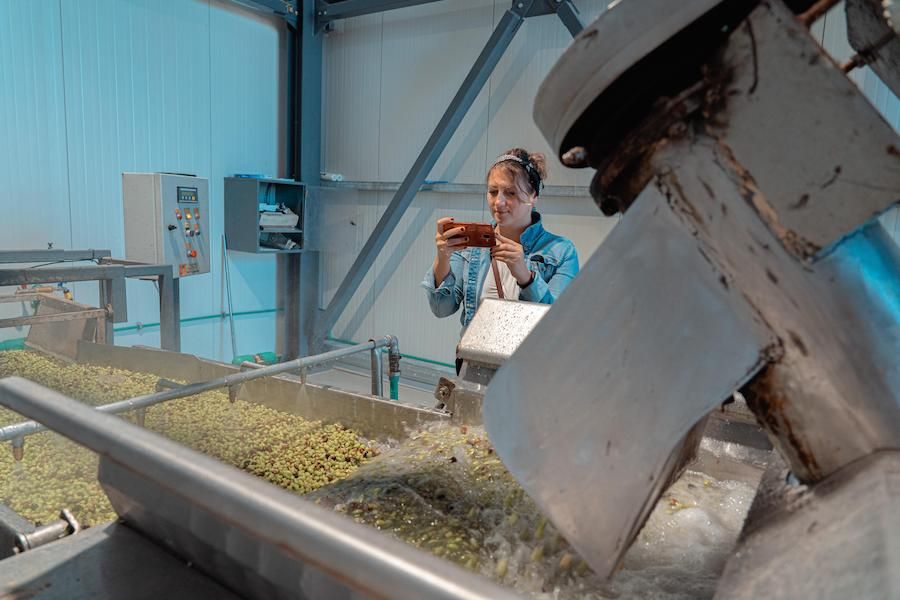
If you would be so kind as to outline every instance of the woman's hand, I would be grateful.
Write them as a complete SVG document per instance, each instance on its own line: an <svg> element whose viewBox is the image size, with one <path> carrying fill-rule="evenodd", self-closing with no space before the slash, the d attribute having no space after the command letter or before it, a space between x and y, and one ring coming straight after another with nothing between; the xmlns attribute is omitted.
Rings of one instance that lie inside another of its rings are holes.
<svg viewBox="0 0 900 600"><path fill-rule="evenodd" d="M468 241L468 237L464 236L464 227L455 227L441 233L442 226L455 220L451 217L445 217L437 220L437 232L435 236L436 256L433 266L433 270L435 281L435 286L440 286L450 272L450 257L456 250L464 247Z"/></svg>
<svg viewBox="0 0 900 600"><path fill-rule="evenodd" d="M531 281L532 273L528 268L525 259L524 250L522 245L510 239L506 238L496 231L495 234L497 241L497 245L491 249L492 257L501 262L505 263L516 280L520 287L524 287Z"/></svg>
<svg viewBox="0 0 900 600"><path fill-rule="evenodd" d="M466 231L464 227L456 227L449 229L443 233L441 231L443 225L451 223L455 220L451 217L445 217L437 220L437 232L435 236L435 242L438 258L449 260L450 256L457 250L465 246L469 238L462 234Z"/></svg>

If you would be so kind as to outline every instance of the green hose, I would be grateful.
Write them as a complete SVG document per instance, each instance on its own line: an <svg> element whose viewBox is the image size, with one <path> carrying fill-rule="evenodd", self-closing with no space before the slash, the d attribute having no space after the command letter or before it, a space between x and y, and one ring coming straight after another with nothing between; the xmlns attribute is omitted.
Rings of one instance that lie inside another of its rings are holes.
<svg viewBox="0 0 900 600"><path fill-rule="evenodd" d="M399 400L399 387L400 375L392 375L389 377L390 393L390 400Z"/></svg>
<svg viewBox="0 0 900 600"><path fill-rule="evenodd" d="M13 339L10 339L0 342L0 351L13 350L21 350L25 348L25 338L17 338Z"/></svg>

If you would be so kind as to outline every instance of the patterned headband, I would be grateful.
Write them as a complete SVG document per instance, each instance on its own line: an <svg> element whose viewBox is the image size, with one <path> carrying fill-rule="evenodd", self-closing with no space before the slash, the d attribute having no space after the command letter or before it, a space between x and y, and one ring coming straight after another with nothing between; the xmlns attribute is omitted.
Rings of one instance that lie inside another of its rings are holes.
<svg viewBox="0 0 900 600"><path fill-rule="evenodd" d="M530 184L535 191L535 195L539 196L543 186L542 178L536 168L530 160L524 159L512 154L504 154L496 159L491 166L491 170L500 163L510 161L518 163L524 168L529 179Z"/></svg>

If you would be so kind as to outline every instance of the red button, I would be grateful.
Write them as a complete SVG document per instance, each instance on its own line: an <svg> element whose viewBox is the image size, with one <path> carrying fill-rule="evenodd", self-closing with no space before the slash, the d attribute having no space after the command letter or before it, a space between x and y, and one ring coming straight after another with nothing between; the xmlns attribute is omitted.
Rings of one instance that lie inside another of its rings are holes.
<svg viewBox="0 0 900 600"><path fill-rule="evenodd" d="M191 257L196 257L197 255L197 254L196 250L190 250L187 254Z"/></svg>

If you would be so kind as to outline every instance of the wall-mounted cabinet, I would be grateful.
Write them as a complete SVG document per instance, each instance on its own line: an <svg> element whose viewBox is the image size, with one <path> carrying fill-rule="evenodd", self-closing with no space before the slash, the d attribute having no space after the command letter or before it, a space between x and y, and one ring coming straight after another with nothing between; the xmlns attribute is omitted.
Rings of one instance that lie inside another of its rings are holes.
<svg viewBox="0 0 900 600"><path fill-rule="evenodd" d="M304 184L290 180L257 178L226 177L224 188L224 227L228 249L256 253L283 253L300 252L304 250L306 215L306 188Z"/></svg>

